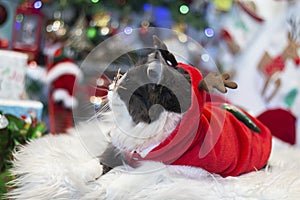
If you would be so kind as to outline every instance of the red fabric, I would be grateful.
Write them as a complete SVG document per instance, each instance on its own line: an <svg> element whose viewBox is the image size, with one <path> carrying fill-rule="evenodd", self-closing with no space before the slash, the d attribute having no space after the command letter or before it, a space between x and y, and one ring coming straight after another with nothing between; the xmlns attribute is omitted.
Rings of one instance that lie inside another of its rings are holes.
<svg viewBox="0 0 300 200"><path fill-rule="evenodd" d="M270 129L272 134L276 137L284 141L293 145L296 143L296 118L290 111L282 109L278 108L280 109L276 109L268 110L260 114L257 118L262 122Z"/></svg>
<svg viewBox="0 0 300 200"><path fill-rule="evenodd" d="M225 103L230 103L226 98L224 95L222 95L214 93L207 93L206 97L206 101L209 102L219 102L223 103L227 102Z"/></svg>
<svg viewBox="0 0 300 200"><path fill-rule="evenodd" d="M240 121L231 113L221 108L222 103L218 102L208 102L204 103L206 95L205 91L198 92L198 83L203 79L201 74L196 68L180 63L178 67L182 67L190 74L192 83L192 104L190 108L184 116L182 120L170 136L143 158L139 154L135 153L131 154L128 158L130 164L134 164L138 160L152 160L174 165L184 165L200 167L212 173L217 173L224 177L229 176L235 176L262 168L266 164L270 154L271 148L271 134L268 128L244 111L243 112L261 129L261 133L251 131L245 124Z"/></svg>

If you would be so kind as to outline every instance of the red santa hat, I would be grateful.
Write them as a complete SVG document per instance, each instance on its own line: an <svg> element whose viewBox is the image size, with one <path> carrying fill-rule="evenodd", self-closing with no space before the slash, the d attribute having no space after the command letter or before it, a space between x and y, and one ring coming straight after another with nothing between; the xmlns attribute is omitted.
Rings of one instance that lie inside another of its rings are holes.
<svg viewBox="0 0 300 200"><path fill-rule="evenodd" d="M297 118L293 115L293 113L288 110L280 108L275 108L277 109L273 109L267 110L260 114L257 118L269 128L273 135L274 136L285 142L290 143L288 144L295 145L296 143L296 122Z"/></svg>
<svg viewBox="0 0 300 200"><path fill-rule="evenodd" d="M82 72L78 66L71 58L67 57L63 49L58 49L55 53L53 58L53 62L48 66L47 70L46 83L50 86L52 99L56 102L62 102L66 108L70 108L77 105L77 102L73 95L73 89L75 81L82 81Z"/></svg>

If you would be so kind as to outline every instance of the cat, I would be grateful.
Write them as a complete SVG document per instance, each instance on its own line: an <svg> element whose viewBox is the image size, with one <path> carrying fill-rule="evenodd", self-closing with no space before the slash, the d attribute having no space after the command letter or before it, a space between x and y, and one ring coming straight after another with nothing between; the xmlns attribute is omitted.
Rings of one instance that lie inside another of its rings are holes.
<svg viewBox="0 0 300 200"><path fill-rule="evenodd" d="M211 91L215 88L222 92L226 92L227 88L236 88L237 84L229 80L228 74L218 75L212 72L203 78L201 72L195 67L182 63L177 62L174 55L168 51L167 46L154 35L154 51L148 55L147 62L131 68L122 76L119 72L110 87L107 96L110 115L114 125L110 130L109 135L112 146L117 148L121 153L126 163L132 166L136 166L145 160L155 161L173 165L185 165L203 168L209 172L219 174L224 177L235 176L260 169L265 166L270 155L271 147L271 133L262 123L242 109L227 103L206 101L206 93Z"/></svg>

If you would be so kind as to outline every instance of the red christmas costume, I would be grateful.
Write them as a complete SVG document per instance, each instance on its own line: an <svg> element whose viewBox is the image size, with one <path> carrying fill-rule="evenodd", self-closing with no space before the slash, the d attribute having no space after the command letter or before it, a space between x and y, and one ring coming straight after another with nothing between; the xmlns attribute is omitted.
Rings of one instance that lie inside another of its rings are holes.
<svg viewBox="0 0 300 200"><path fill-rule="evenodd" d="M224 177L231 176L235 176L260 169L266 165L271 151L271 134L268 128L241 108L241 110L260 130L260 132L256 132L247 127L243 122L230 112L222 108L223 103L217 102L206 102L206 93L204 90L198 91L198 84L202 79L201 73L195 68L191 66L180 63L177 66L184 69L191 76L192 90L192 102L191 106L175 129L169 137L148 153L145 157L141 157L138 153L134 153L127 157L129 163L134 165L136 161L145 160L152 160L174 165L183 165L199 167L213 173L219 174Z"/></svg>

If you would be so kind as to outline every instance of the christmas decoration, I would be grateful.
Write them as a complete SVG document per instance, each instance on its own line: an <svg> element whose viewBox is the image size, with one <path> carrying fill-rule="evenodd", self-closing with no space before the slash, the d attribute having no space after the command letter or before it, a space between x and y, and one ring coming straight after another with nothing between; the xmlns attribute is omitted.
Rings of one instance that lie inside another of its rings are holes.
<svg viewBox="0 0 300 200"><path fill-rule="evenodd" d="M93 46L93 45L90 41L87 36L87 31L85 15L83 14L81 14L77 21L71 30L70 29L70 34L69 34L65 44L65 48L69 48L75 52L75 55L80 58L83 57L83 58L92 50Z"/></svg>
<svg viewBox="0 0 300 200"><path fill-rule="evenodd" d="M51 41L53 43L60 42L58 41L63 41L67 38L67 34L69 30L68 30L69 28L65 22L61 19L55 19L49 21L46 26L46 31L45 35L47 40Z"/></svg>
<svg viewBox="0 0 300 200"><path fill-rule="evenodd" d="M62 10L69 7L74 7L77 11L81 12L82 11L88 15L92 15L91 16L100 11L110 10L112 12L116 12L119 14L117 16L129 17L129 15L133 15L137 14L140 15L145 14L145 20L150 20L157 26L162 26L167 28L171 28L170 22L171 24L173 20L177 23L186 23L197 29L202 29L207 25L204 19L205 9L206 1L184 1L182 0L178 1L174 1L173 0L171 4L168 0L160 1L144 1L146 0L120 1L116 0L110 1L81 0L73 1L69 0L59 1L58 9Z"/></svg>
<svg viewBox="0 0 300 200"><path fill-rule="evenodd" d="M4 195L7 192L8 188L6 185L12 178L9 172L10 166L11 168L12 153L18 145L22 145L26 144L29 140L34 139L40 137L44 134L47 129L46 125L42 122L38 121L37 117L33 115L28 117L24 116L20 118L15 116L11 114L4 114L0 111L0 196Z"/></svg>
<svg viewBox="0 0 300 200"><path fill-rule="evenodd" d="M26 54L18 52L7 50L0 50L0 58L1 62L0 69L0 98L7 99L24 99L25 95L25 81L26 69L28 57Z"/></svg>
<svg viewBox="0 0 300 200"><path fill-rule="evenodd" d="M264 112L259 115L258 118L261 121L268 127L274 136L280 139L285 142L290 143L288 144L295 145L296 143L296 122L297 118L289 111L281 108L276 108L278 109L271 109Z"/></svg>
<svg viewBox="0 0 300 200"><path fill-rule="evenodd" d="M18 100L4 99L0 99L0 110L8 114L12 114L16 116L16 117L20 117L24 116L29 117L30 115L34 115L38 120L42 120L42 115L43 105L40 101L28 100Z"/></svg>
<svg viewBox="0 0 300 200"><path fill-rule="evenodd" d="M76 81L80 81L82 78L82 73L78 66L74 62L73 60L67 57L63 49L60 49L55 52L54 56L53 61L47 68L46 82L49 86L49 112L50 130L52 134L65 133L67 129L73 126L72 108L77 106L77 102L73 95L73 88Z"/></svg>
<svg viewBox="0 0 300 200"><path fill-rule="evenodd" d="M44 123L39 121L34 115L28 116L30 117L23 116L19 118L11 114L3 114L1 111L0 118L0 123L2 128L0 130L1 144L0 161L1 159L0 166L1 172L2 172L10 167L11 154L15 147L20 144L24 144L31 139L39 138L46 131L46 127Z"/></svg>
<svg viewBox="0 0 300 200"><path fill-rule="evenodd" d="M247 50L259 32L260 28L263 24L264 20L259 14L256 8L256 4L252 1L229 1L216 1L208 6L208 11L206 17L210 27L206 28L204 33L207 38L205 46L216 62L221 72L222 71L227 71L234 75L238 69L237 70L236 60L243 56L243 52Z"/></svg>
<svg viewBox="0 0 300 200"><path fill-rule="evenodd" d="M243 51L235 62L235 66L243 66L243 68L237 71L236 81L240 83L241 96L233 94L231 94L230 100L234 102L240 102L239 104L249 110L261 120L271 130L274 137L279 138L285 142L298 146L299 142L299 116L299 97L298 93L299 85L299 24L299 3L291 4L282 0L281 2L274 2L276 12L274 12L272 17L268 18L260 25L260 29L252 40L251 45L247 46L247 51Z"/></svg>
<svg viewBox="0 0 300 200"><path fill-rule="evenodd" d="M274 90L270 95L270 96L266 97L266 101L269 101L275 96L279 89L280 85L280 79L278 79L278 75L274 73L278 72L279 73L285 70L285 64L286 60L290 59L294 60L295 64L298 65L300 64L300 59L298 55L298 49L300 46L292 37L290 31L288 34L288 43L284 49L283 49L282 53L274 58L271 57L268 52L265 52L262 57L258 64L258 69L266 76L266 80L262 91L262 95L265 96L266 94L267 87L269 87L270 82L272 78L275 78L274 83L275 81L276 86Z"/></svg>
<svg viewBox="0 0 300 200"><path fill-rule="evenodd" d="M37 61L38 55L40 50L41 36L41 31L43 20L42 13L39 9L40 7L36 5L32 0L26 1L16 9L14 22L14 26L12 40L12 49L17 51L24 52L28 54L28 61Z"/></svg>
<svg viewBox="0 0 300 200"><path fill-rule="evenodd" d="M108 38L118 32L118 30L117 30L121 22L120 22L116 20L113 21L112 17L110 12L105 12L100 10L100 11L90 17L92 18L89 22L89 26L87 29L87 30L86 34L90 41L91 41L95 44L97 44L102 41Z"/></svg>

